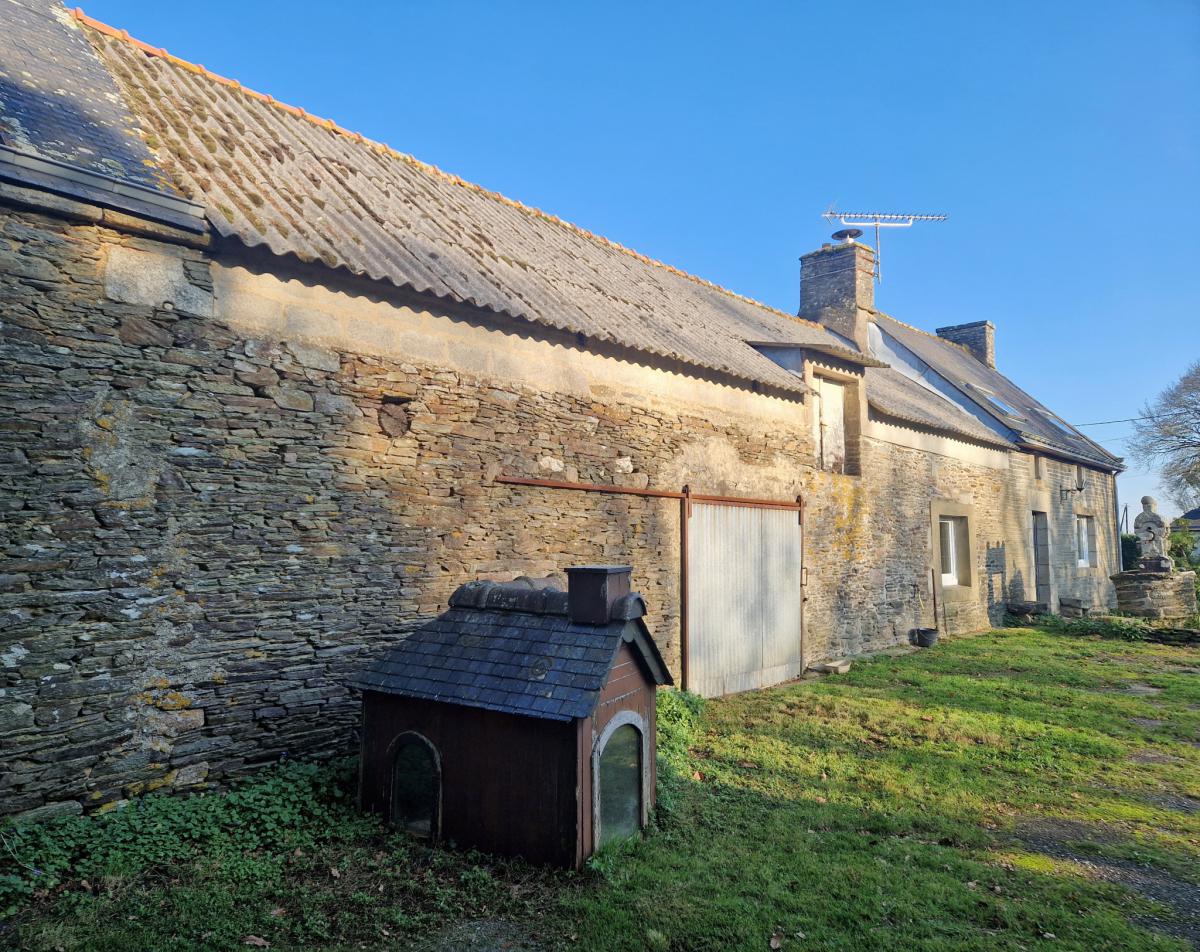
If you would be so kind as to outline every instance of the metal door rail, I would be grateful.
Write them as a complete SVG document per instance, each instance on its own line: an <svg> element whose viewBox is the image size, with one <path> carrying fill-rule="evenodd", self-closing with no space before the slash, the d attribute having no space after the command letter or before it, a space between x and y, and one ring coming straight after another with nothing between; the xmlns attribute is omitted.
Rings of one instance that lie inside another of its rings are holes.
<svg viewBox="0 0 1200 952"><path fill-rule="evenodd" d="M804 505L799 497L794 501L788 501L717 495L707 495L688 492L686 488L680 492L617 486L609 484L595 484L517 477L497 476L494 481L503 484L570 490L660 498L687 499L698 502L800 511Z"/></svg>

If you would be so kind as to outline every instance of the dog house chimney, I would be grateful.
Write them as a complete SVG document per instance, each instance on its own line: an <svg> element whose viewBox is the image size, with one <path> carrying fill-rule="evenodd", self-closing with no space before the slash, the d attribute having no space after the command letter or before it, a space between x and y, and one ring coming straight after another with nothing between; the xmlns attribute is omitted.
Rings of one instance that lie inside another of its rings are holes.
<svg viewBox="0 0 1200 952"><path fill-rule="evenodd" d="M605 624L611 619L615 602L631 592L631 566L616 566L595 565L568 568L568 611L572 622L579 624Z"/></svg>

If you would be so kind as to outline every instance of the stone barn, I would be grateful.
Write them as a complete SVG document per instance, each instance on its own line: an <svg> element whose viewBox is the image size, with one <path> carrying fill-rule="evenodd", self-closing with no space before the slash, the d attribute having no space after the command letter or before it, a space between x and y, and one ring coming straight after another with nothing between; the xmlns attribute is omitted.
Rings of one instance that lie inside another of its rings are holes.
<svg viewBox="0 0 1200 952"><path fill-rule="evenodd" d="M361 708L351 676L439 612L466 581L544 576L578 564L631 564L664 661L680 685L711 696L781 682L815 663L902 644L928 617L934 591L949 634L999 623L1009 603L1111 607L1118 554L1115 477L1122 463L1004 375L1003 337L962 300L963 323L924 331L876 306L874 249L852 240L823 245L800 258L800 299L767 306L212 73L50 0L7 0L0 11L0 765L0 813L32 817L111 808L147 790L198 790L286 755L321 757L355 748Z"/></svg>
<svg viewBox="0 0 1200 952"><path fill-rule="evenodd" d="M630 568L598 566L568 569L568 591L521 580L516 583L471 582L460 587L449 599L449 610L417 629L356 679L364 694L360 797L364 808L415 834L538 862L577 868L602 844L635 835L646 823L655 798L655 690L673 681L643 620L645 605L640 595L630 592Z"/></svg>

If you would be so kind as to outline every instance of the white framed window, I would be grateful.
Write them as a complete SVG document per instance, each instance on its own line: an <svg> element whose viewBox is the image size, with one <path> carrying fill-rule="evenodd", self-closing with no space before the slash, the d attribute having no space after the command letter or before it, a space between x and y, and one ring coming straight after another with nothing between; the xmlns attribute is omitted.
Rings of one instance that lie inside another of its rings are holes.
<svg viewBox="0 0 1200 952"><path fill-rule="evenodd" d="M1087 515L1077 515L1076 520L1076 544L1078 561L1077 562L1078 567L1092 567L1096 565L1096 547L1095 522L1094 517Z"/></svg>
<svg viewBox="0 0 1200 952"><path fill-rule="evenodd" d="M939 536L940 568L943 586L957 586L969 584L970 555L968 543L967 520L965 516L944 516L939 517Z"/></svg>

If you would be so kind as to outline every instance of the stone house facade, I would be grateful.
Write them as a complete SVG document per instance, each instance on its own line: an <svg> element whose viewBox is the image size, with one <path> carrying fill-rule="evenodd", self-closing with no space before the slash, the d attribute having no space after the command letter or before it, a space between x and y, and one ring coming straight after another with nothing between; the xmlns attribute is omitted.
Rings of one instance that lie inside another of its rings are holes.
<svg viewBox="0 0 1200 952"><path fill-rule="evenodd" d="M1108 608L1118 561L1115 478L1121 464L996 371L993 327L975 322L926 334L875 308L872 249L850 241L805 255L798 317L739 297L237 86L44 0L9 3L0 51L0 561L0 815L106 809L146 790L201 788L289 753L320 756L351 748L358 715L351 676L471 579L543 575L588 562L630 563L664 657L686 687L689 655L704 638L737 642L745 619L701 625L704 593L685 571L691 493L803 506L800 554L782 575L803 601L794 637L798 665L907 643L910 628L931 624L934 589L950 633L995 625L1013 600ZM727 571L754 574L735 558Z"/></svg>

